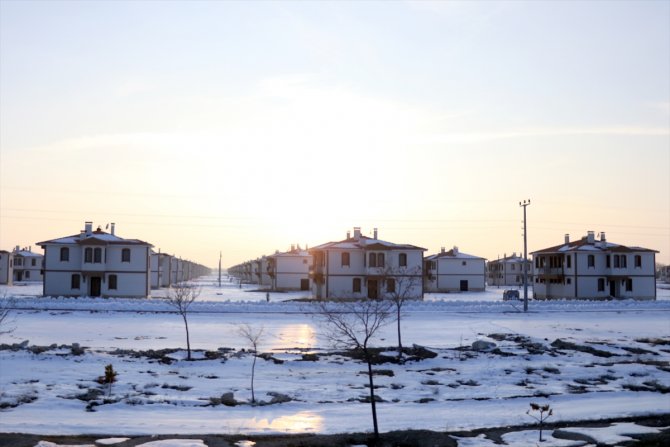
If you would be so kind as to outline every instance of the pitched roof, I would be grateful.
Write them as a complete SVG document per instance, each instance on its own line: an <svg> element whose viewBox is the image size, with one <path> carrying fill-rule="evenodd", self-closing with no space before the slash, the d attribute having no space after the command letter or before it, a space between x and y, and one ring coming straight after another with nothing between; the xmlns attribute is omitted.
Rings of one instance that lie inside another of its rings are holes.
<svg viewBox="0 0 670 447"><path fill-rule="evenodd" d="M144 245L153 246L152 244L136 239L125 239L99 230L96 231L87 236L83 234L78 234L40 242L36 244L42 247L48 244L68 244L91 245L113 245L117 244L124 245Z"/></svg>
<svg viewBox="0 0 670 447"><path fill-rule="evenodd" d="M390 242L361 235L361 236L357 238L351 237L338 242L329 242L309 249L309 251L330 249L343 250L417 250L426 251L426 249L424 248L408 244L397 244Z"/></svg>
<svg viewBox="0 0 670 447"><path fill-rule="evenodd" d="M450 250L425 257L426 260L434 260L442 258L461 259L480 259L484 260L485 258L480 257L457 251L455 253L454 249L450 249Z"/></svg>
<svg viewBox="0 0 670 447"><path fill-rule="evenodd" d="M549 253L557 253L583 251L608 252L653 252L657 253L659 251L640 247L627 246L605 241L595 240L592 242L588 242L588 238L585 236L578 240L535 251L531 252L531 254Z"/></svg>

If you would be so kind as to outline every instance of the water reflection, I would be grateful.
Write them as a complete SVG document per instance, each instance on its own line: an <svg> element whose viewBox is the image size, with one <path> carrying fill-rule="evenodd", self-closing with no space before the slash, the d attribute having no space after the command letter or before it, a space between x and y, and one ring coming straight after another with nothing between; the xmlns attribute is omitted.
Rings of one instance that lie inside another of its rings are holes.
<svg viewBox="0 0 670 447"><path fill-rule="evenodd" d="M282 325L277 328L277 335L275 339L268 339L267 349L295 348L306 349L313 348L316 344L316 333L310 324L299 324L294 324Z"/></svg>
<svg viewBox="0 0 670 447"><path fill-rule="evenodd" d="M272 419L256 419L254 428L261 429L266 429L288 433L298 433L317 432L323 429L323 418L315 413L307 411L303 411L292 415L282 416Z"/></svg>

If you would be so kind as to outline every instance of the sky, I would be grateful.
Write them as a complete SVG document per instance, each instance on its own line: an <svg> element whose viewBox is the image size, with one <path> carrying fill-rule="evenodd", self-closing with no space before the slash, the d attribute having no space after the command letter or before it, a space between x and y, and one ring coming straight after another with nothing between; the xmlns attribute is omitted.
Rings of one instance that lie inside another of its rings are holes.
<svg viewBox="0 0 670 447"><path fill-rule="evenodd" d="M340 240L356 225L368 236L378 227L380 239L425 247L427 255L456 245L463 252L491 259L523 251L523 200L532 200L527 209L528 252L563 243L565 233L575 240L590 231L606 233L608 241L658 250L657 261L670 264L670 1L405 2L167 1L0 1L0 249L35 245L40 241L78 233L86 220L103 227L115 221L117 236L147 240L158 250L215 267L221 254L224 267L290 248Z"/></svg>

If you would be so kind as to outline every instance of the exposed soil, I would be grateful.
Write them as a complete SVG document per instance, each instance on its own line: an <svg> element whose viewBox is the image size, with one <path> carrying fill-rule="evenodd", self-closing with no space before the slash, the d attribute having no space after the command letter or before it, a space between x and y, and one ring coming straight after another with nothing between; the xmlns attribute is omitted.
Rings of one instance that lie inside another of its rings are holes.
<svg viewBox="0 0 670 447"><path fill-rule="evenodd" d="M493 441L501 442L501 436L509 432L533 429L537 427L528 425L490 428L459 432L440 432L420 430L411 430L397 431L381 434L379 442L375 442L374 437L368 433L353 433L330 435L252 435L248 436L238 435L182 435L136 436L122 443L113 444L117 447L134 447L152 441L178 438L203 440L208 447L235 447L239 441L253 441L255 447L349 447L353 445L365 445L369 447L457 447L457 443L453 436L464 437L476 436L483 434ZM555 436L587 441L595 445L595 441L585 436L570 434L562 434L560 429L567 427L605 427L614 422L634 422L641 425L656 427L670 427L670 413L662 415L595 421L576 421L546 424L545 433L549 434L556 429ZM95 440L111 437L107 435L83 436L47 436L26 434L0 433L0 446L15 447L34 447L42 440L64 445L95 444ZM670 428L658 434L638 436L635 441L617 444L621 446L652 447L664 447L670 445Z"/></svg>

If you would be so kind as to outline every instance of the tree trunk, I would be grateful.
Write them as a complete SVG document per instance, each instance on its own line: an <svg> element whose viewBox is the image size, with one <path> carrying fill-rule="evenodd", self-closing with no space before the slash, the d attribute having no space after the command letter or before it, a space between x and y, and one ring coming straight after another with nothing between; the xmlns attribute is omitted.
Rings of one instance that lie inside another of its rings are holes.
<svg viewBox="0 0 670 447"><path fill-rule="evenodd" d="M401 312L400 306L397 306L397 323L398 345L398 362L401 363L403 354L402 348L401 333L401 322L400 324L401 319L400 310Z"/></svg>
<svg viewBox="0 0 670 447"><path fill-rule="evenodd" d="M375 440L378 441L379 439L379 432L377 418L376 407L376 403L374 390L374 386L372 366L371 359L366 348L364 351L365 357L368 367L368 371L370 391L371 408L372 412L373 423Z"/></svg>
<svg viewBox="0 0 670 447"><path fill-rule="evenodd" d="M182 314L183 319L185 324L186 335L187 347L187 360L191 361L191 355L190 342L188 324L186 314Z"/></svg>
<svg viewBox="0 0 670 447"><path fill-rule="evenodd" d="M256 359L256 352L254 352L254 354L252 366L251 385L252 403L255 403L254 384L255 367Z"/></svg>

